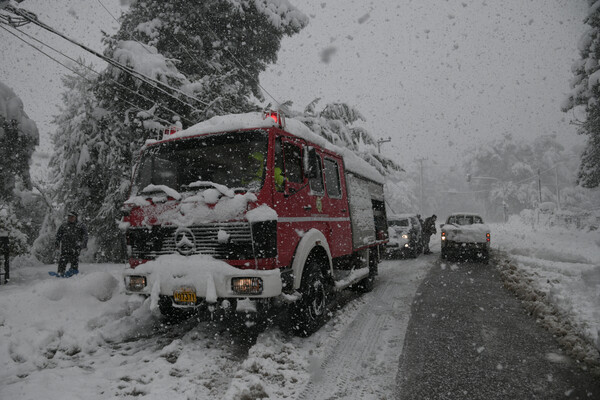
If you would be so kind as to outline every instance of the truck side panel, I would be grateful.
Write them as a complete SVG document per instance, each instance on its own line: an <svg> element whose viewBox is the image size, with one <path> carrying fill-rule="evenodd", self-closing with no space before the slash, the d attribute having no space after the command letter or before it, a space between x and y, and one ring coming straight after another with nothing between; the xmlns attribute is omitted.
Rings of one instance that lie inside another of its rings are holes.
<svg viewBox="0 0 600 400"><path fill-rule="evenodd" d="M346 173L346 181L348 192L352 230L353 247L356 249L366 246L376 241L372 197L369 191L371 182L352 173Z"/></svg>

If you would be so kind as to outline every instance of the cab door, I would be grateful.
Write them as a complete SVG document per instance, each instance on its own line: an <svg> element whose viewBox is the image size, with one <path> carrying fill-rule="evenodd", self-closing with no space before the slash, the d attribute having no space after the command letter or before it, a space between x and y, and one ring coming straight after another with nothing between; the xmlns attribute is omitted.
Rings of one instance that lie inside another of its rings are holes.
<svg viewBox="0 0 600 400"><path fill-rule="evenodd" d="M323 173L325 184L323 202L323 214L327 216L329 230L331 237L329 241L333 258L352 253L352 235L348 203L342 171L342 159L329 155L323 155Z"/></svg>
<svg viewBox="0 0 600 400"><path fill-rule="evenodd" d="M308 180L305 176L303 168L303 154L306 142L297 138L285 136L277 136L275 140L274 184L273 199L273 206L278 216L278 223L277 232L279 265L284 266L290 266L294 253L303 233L311 229L312 213L316 206L314 199L310 194Z"/></svg>

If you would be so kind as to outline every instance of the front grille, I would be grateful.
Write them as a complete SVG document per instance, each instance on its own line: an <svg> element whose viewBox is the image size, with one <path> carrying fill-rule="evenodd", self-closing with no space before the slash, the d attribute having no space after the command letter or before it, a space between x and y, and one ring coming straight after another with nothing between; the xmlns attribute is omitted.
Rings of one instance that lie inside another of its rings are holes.
<svg viewBox="0 0 600 400"><path fill-rule="evenodd" d="M153 259L161 255L179 253L187 255L198 254L207 254L219 259L250 259L254 258L252 246L252 236L249 222L228 223L227 222L200 225L184 228L154 226L150 229L146 228L130 228L127 233L132 252L132 257L140 259ZM188 240L192 239L189 233L193 234L193 247L187 249L177 246L177 239L181 240L184 231ZM228 237L227 243L221 243L218 239L220 230L224 231Z"/></svg>

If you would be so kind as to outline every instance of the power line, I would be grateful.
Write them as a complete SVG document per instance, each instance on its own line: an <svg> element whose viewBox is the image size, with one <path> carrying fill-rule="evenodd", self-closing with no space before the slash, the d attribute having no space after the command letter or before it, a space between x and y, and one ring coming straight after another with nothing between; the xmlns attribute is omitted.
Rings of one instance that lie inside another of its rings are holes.
<svg viewBox="0 0 600 400"><path fill-rule="evenodd" d="M40 21L31 13L21 9L17 9L11 6L7 6L6 9L15 14L21 16L31 22L46 30L57 35L91 53L118 69L131 75L152 86L164 94L174 99L191 108L195 111L201 112L193 106L170 93L158 86L160 85L191 99L195 100L208 107L213 105L197 98L175 88L163 82L147 76L142 73L122 64L115 60L100 53L70 38L64 34L58 31L46 24Z"/></svg>
<svg viewBox="0 0 600 400"><path fill-rule="evenodd" d="M111 78L110 76L106 76L108 80L115 84L121 88L149 102L154 104L163 109L175 115L177 115L181 118L185 120L192 126L193 122L187 119L180 116L179 113L173 110L138 92L134 91L128 87ZM49 48L82 67L85 68L99 76L102 74L98 72L92 68L77 60L69 56L38 39L30 35L25 32L15 28L17 31L35 41ZM133 106L137 109L141 111L145 111L132 103L122 98L119 99L128 104ZM156 119L170 124L171 122L165 120L155 116ZM69 69L76 73L78 72ZM37 51L38 49L34 47Z"/></svg>
<svg viewBox="0 0 600 400"><path fill-rule="evenodd" d="M116 22L120 24L120 22L108 9L101 1L102 0L97 0L98 2L104 9ZM147 52L151 54L150 50L145 46L148 46L144 44L135 39L132 34L128 32L129 37L133 40L135 41L143 47Z"/></svg>
<svg viewBox="0 0 600 400"><path fill-rule="evenodd" d="M90 82L89 79L77 71L69 67L61 62L55 58L51 56L42 50L36 47L32 44L10 31L6 28L0 24L0 28L4 30L18 39L22 41L33 48L46 56L59 64L65 68L76 74L82 78Z"/></svg>
<svg viewBox="0 0 600 400"><path fill-rule="evenodd" d="M65 68L91 83L93 82L76 70L71 68L43 51L12 32L1 26L0 27L1 28L49 58ZM33 40L47 47L66 58L100 76L101 74L85 64L78 61L58 50L21 30L14 28L15 30ZM108 80L109 80L125 90L143 99L160 107L169 112L179 116L179 113L159 103L158 103L142 94L134 91L109 77ZM146 111L125 99L121 98L122 101L140 111ZM170 124L171 122L156 116L152 116L157 120ZM180 118L184 119L191 125L193 122L180 116Z"/></svg>
<svg viewBox="0 0 600 400"><path fill-rule="evenodd" d="M92 81L78 71L69 67L58 60L37 47L11 32L1 25L0 28L1 28L38 51L59 64L65 68L79 76L83 79L90 83L94 83ZM124 102L130 105L139 111L147 111L140 108L136 105L124 99L120 99ZM168 124L172 123L159 117L154 116L155 119L165 122ZM99 73L88 67L76 61L75 62L89 69L94 73L99 74ZM47 46L55 51L59 52L48 45ZM71 58L63 54L66 57L70 59ZM137 94L133 90L132 93ZM32 38L36 41L38 39ZM143 95L139 94L140 96L144 97ZM162 107L160 104L157 106ZM147 98L149 101L153 101ZM120 85L117 81L116 83ZM25 33L20 31L18 32ZM30 35L24 34L28 36ZM129 90L131 89L125 88Z"/></svg>

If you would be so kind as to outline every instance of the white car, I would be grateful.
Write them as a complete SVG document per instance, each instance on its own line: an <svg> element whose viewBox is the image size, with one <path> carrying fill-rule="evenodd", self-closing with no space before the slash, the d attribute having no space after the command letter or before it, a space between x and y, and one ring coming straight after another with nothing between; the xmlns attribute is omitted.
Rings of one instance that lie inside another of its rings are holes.
<svg viewBox="0 0 600 400"><path fill-rule="evenodd" d="M388 258L395 258L399 256L408 256L415 258L423 251L422 238L422 228L420 222L415 214L401 214L388 217L388 229L389 241L385 248L385 252Z"/></svg>
<svg viewBox="0 0 600 400"><path fill-rule="evenodd" d="M471 213L455 213L448 216L445 224L441 224L441 252L442 258L446 259L452 256L462 258L466 256L471 255L485 263L489 261L489 254L491 235L490 227L484 223L482 218L479 215Z"/></svg>

